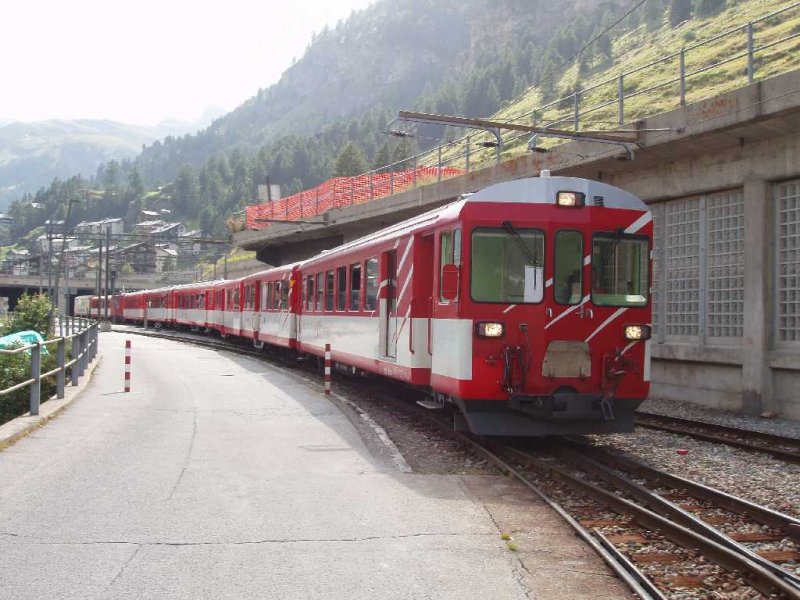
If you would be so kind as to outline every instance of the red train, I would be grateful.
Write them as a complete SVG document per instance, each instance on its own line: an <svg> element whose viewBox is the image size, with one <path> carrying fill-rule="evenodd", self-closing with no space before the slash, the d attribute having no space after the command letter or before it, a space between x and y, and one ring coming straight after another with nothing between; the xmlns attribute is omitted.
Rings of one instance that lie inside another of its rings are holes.
<svg viewBox="0 0 800 600"><path fill-rule="evenodd" d="M115 297L112 306L115 317L128 322L197 327L289 349L305 355L322 356L326 342L331 344L333 361L354 372L373 373L412 384L429 392L428 407L452 410L457 425L483 435L534 436L632 431L633 411L648 394L652 217L642 200L611 185L578 178L553 177L543 176L496 184L450 204L295 264L274 268L239 279L130 293Z"/></svg>

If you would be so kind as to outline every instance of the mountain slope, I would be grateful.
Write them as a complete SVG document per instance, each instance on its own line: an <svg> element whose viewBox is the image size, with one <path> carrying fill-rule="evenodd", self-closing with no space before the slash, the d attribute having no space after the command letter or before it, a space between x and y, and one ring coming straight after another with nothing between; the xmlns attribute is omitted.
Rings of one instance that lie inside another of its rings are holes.
<svg viewBox="0 0 800 600"><path fill-rule="evenodd" d="M170 121L154 127L144 127L103 120L49 120L37 122L13 122L0 125L0 212L12 201L27 193L31 193L48 184L56 177L65 178L78 174L93 176L99 165L114 160L132 159L141 152L143 146L167 135L186 132L196 128L197 124Z"/></svg>
<svg viewBox="0 0 800 600"><path fill-rule="evenodd" d="M329 126L361 117L366 111L394 113L399 109L415 106L451 112L462 110L488 116L532 82L540 66L538 58L564 27L586 36L629 3L625 0L609 0L599 3L588 0L555 3L542 0L380 0L368 8L358 12L332 30L326 30L315 37L302 58L284 73L280 80L197 134L148 147L136 161L136 166L148 183L171 180L185 163L198 168L211 157L239 149L250 155L288 135L306 137L319 135Z"/></svg>

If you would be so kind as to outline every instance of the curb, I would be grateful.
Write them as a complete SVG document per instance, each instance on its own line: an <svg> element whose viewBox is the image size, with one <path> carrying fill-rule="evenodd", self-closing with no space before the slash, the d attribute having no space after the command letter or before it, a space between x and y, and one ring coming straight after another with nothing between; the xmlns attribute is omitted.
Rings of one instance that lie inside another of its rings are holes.
<svg viewBox="0 0 800 600"><path fill-rule="evenodd" d="M73 387L69 385L65 388L65 398L61 400L50 399L40 405L40 415L33 417L27 413L0 425L0 452L11 446L34 431L42 427L57 416L78 399L91 380L96 369L101 364L103 353L98 353L94 361L88 366L85 374L77 386Z"/></svg>

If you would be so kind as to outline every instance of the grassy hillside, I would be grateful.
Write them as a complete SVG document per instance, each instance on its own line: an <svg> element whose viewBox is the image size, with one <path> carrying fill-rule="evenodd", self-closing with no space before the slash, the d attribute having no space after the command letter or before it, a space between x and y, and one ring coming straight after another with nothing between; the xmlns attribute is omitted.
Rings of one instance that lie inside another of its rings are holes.
<svg viewBox="0 0 800 600"><path fill-rule="evenodd" d="M648 116L677 108L679 104L679 81L647 91L679 76L679 56L663 59L684 49L686 74L710 67L714 67L686 79L686 103L728 92L747 83L746 57L718 64L747 51L745 24L795 4L797 0L738 0L721 13L709 18L694 17L675 27L670 27L665 14L662 25L655 29L643 23L613 40L612 49L613 63L609 65L594 57L592 47L585 52L590 57L583 67L576 61L555 80L555 95L561 102L544 102L541 87L531 87L495 115L496 120L530 123L534 120L538 125L550 124L561 129L573 129L574 107L571 95L575 89L590 90L580 94L580 130L610 130L618 127L618 77L624 73L625 121L629 123ZM755 79L759 80L800 67L800 36L755 54ZM758 48L800 32L800 6L754 24L754 46ZM525 153L528 136L505 134L502 158L512 158ZM495 150L477 150L474 144L471 148L471 165L478 165L495 161ZM464 166L464 147L458 144L443 155L449 164ZM549 147L563 142L552 139L540 142L540 146ZM717 36L738 28L736 32L715 40ZM590 112L591 108L605 103L610 105Z"/></svg>

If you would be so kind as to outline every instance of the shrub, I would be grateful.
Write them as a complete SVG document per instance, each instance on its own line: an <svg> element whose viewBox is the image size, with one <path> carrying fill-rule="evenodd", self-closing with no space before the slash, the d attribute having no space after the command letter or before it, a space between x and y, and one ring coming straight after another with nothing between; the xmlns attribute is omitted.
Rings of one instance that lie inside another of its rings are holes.
<svg viewBox="0 0 800 600"><path fill-rule="evenodd" d="M9 388L30 378L30 352L22 352L17 354L0 354L0 390ZM29 400L30 396L29 387L25 387L0 398L0 425L29 411ZM41 389L40 396L42 403L56 393L56 375L41 380ZM56 352L52 352L47 356L41 355L41 372L46 372L55 368L57 364Z"/></svg>
<svg viewBox="0 0 800 600"><path fill-rule="evenodd" d="M22 295L19 300L16 307L7 324L5 334L28 330L36 331L46 339L49 332L49 316L51 304L48 298L44 295Z"/></svg>

